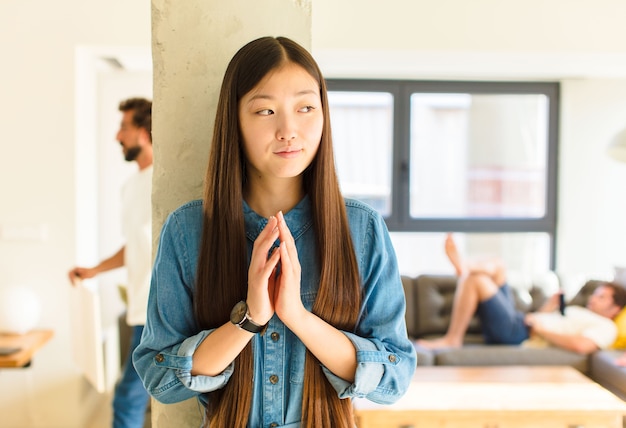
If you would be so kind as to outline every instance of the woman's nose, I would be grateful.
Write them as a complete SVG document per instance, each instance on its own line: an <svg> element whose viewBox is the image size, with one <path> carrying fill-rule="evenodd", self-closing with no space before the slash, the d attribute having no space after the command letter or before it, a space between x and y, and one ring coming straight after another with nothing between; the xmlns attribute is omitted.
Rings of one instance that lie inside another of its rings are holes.
<svg viewBox="0 0 626 428"><path fill-rule="evenodd" d="M294 120L288 115L284 115L279 124L277 131L277 139L281 141L290 141L296 138L296 128Z"/></svg>

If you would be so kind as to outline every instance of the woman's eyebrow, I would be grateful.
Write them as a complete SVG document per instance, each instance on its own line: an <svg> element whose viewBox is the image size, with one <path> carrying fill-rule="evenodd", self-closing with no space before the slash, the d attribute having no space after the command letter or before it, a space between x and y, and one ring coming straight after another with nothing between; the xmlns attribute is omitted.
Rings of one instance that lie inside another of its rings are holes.
<svg viewBox="0 0 626 428"><path fill-rule="evenodd" d="M275 98L274 96L268 94L258 93L256 94L251 96L248 102L251 102L255 100L262 99L271 100ZM312 89L304 89L306 90L299 91L294 94L296 96L312 95L316 95L319 93L318 92Z"/></svg>

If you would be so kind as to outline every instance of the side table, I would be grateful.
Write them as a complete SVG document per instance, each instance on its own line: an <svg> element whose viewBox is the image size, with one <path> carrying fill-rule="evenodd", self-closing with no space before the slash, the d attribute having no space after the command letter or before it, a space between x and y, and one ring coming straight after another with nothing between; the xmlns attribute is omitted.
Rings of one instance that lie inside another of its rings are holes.
<svg viewBox="0 0 626 428"><path fill-rule="evenodd" d="M34 354L52 338L53 334L53 330L33 330L24 334L0 334L0 347L14 348L18 348L18 351L7 355L0 355L0 368L19 368L27 366L30 362Z"/></svg>

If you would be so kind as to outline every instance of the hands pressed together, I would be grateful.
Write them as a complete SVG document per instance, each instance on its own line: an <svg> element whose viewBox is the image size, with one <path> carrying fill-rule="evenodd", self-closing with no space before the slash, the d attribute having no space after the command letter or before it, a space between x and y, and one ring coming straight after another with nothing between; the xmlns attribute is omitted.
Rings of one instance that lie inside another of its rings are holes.
<svg viewBox="0 0 626 428"><path fill-rule="evenodd" d="M248 289L247 302L251 318L260 324L266 324L275 313L288 327L297 321L306 311L300 296L301 268L294 239L284 219L283 212L279 211L276 216L271 216L266 226L257 238L254 243L248 275ZM281 242L278 247L273 247L277 239Z"/></svg>

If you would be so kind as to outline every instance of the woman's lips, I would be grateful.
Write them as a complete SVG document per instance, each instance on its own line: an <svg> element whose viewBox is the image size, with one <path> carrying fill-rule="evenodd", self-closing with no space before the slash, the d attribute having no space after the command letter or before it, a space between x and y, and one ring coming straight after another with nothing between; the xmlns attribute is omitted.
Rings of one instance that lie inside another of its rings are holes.
<svg viewBox="0 0 626 428"><path fill-rule="evenodd" d="M298 156L301 152L300 148L299 150L295 150L283 151L275 152L276 155L283 158L288 159L294 158Z"/></svg>

